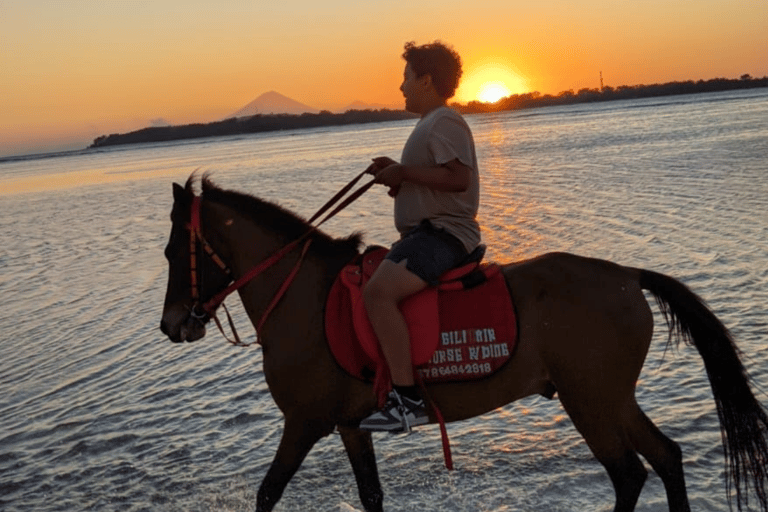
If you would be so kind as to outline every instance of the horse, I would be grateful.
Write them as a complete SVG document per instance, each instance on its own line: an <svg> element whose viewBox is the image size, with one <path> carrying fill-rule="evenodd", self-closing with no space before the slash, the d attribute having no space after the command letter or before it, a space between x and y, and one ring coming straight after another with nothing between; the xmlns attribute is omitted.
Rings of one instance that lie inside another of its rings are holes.
<svg viewBox="0 0 768 512"><path fill-rule="evenodd" d="M767 512L768 416L750 389L750 381L729 331L696 294L680 281L660 273L566 253L552 253L500 266L518 315L518 344L514 356L495 374L473 382L431 384L427 392L448 423L474 417L533 394L552 396L554 390L574 425L598 461L605 467L615 490L615 512L633 511L648 473L640 455L663 480L670 512L689 512L680 445L663 434L637 405L634 390L652 339L654 319L643 289L655 297L669 329L668 345L673 342L695 347L704 361L719 419L725 458L725 486L730 505L734 492L738 509L749 506L753 494L762 512ZM202 338L219 302L214 298L240 279L239 297L256 331L263 353L263 371L271 394L285 418L280 445L257 493L256 512L270 512L315 442L337 430L348 454L363 507L368 512L383 511L383 497L371 434L356 427L378 404L370 382L350 376L335 362L323 330L325 300L337 274L360 253L362 234L336 239L311 226L307 221L277 204L216 186L207 175L201 178L201 195L195 193L197 177L193 174L184 186L173 183L172 227L165 254L169 264L169 276L160 330L173 342L191 342Z"/></svg>

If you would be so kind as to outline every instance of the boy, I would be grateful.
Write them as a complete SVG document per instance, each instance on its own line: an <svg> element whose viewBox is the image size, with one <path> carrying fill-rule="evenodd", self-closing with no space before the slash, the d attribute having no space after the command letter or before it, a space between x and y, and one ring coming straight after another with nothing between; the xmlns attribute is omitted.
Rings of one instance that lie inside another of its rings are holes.
<svg viewBox="0 0 768 512"><path fill-rule="evenodd" d="M424 402L415 386L407 326L398 305L401 300L436 282L443 273L461 263L480 243L480 232L476 217L479 201L479 175L472 133L463 118L446 104L454 94L462 73L460 56L440 41L422 46L407 42L403 55L406 65L401 90L405 98L406 110L422 116L404 146L400 164L387 157L376 157L367 171L375 175L375 181L389 187L389 195L395 198L395 224L401 236L367 284L363 294L364 304L390 370L393 386L384 408L370 415L359 424L362 430L409 431L411 426L428 423L428 416Z"/></svg>

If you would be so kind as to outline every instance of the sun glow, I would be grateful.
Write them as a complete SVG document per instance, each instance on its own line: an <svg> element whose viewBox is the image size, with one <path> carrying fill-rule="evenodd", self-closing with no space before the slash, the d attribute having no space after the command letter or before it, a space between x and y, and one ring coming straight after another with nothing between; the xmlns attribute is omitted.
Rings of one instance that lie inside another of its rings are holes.
<svg viewBox="0 0 768 512"><path fill-rule="evenodd" d="M509 88L502 82L498 81L494 81L483 84L477 94L477 99L482 102L487 103L495 103L501 99L512 94Z"/></svg>
<svg viewBox="0 0 768 512"><path fill-rule="evenodd" d="M456 95L457 101L464 102L478 101L486 103L494 103L505 97L515 94L522 94L528 92L529 87L526 79L514 70L514 66L499 59L492 59L472 65L468 63L464 77Z"/></svg>

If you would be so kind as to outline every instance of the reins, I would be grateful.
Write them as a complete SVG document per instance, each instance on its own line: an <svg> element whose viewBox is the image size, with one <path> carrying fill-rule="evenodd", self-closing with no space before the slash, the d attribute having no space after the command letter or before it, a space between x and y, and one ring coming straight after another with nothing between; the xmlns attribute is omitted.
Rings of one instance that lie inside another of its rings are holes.
<svg viewBox="0 0 768 512"><path fill-rule="evenodd" d="M212 260L227 274L231 276L231 271L202 235L201 218L202 197L194 196L192 201L190 223L190 262L193 305L190 314L201 322L207 313L214 321L225 339L235 346L248 347L260 342L259 332L267 318L288 289L297 274L312 241L310 236L324 223L357 199L374 184L374 179L362 185L342 201L316 225L311 224L348 193L367 171L366 170L354 178L322 206L308 221L311 226L302 236L286 245L268 258L255 266L205 303L200 305L200 293L197 272L197 245L198 241ZM256 339L249 343L242 342L238 334L231 316L224 302L225 298L245 285L260 274L275 264L301 244L304 242L298 259L267 307L256 326ZM444 419L440 410L428 394L425 386L417 372L416 378L438 421L440 428L445 464L449 470L453 469L452 456ZM234 339L228 338L215 311L219 305L223 306ZM198 306L202 307L203 314L195 313Z"/></svg>
<svg viewBox="0 0 768 512"><path fill-rule="evenodd" d="M231 276L231 271L204 238L201 229L201 213L202 197L194 195L191 207L190 234L190 260L191 282L193 304L191 313L195 318L202 319L206 313L213 319L225 339L236 346L247 347L260 342L259 333L265 321L287 290L297 274L312 241L310 236L324 223L357 199L373 185L375 180L365 183L343 200L316 225L310 225L316 220L347 194L367 171L364 171L354 178L322 206L309 220L310 227L302 236L286 245L265 260L255 266L220 292L216 294L204 304L200 304L200 295L197 271L196 251L198 240L211 259L227 274ZM241 288L253 279L275 264L301 244L304 241L298 260L272 299L256 326L256 340L250 343L243 343L238 334L231 316L223 302L232 293ZM234 339L230 339L225 333L215 311L219 305L223 305ZM196 313L198 306L202 308L203 314Z"/></svg>

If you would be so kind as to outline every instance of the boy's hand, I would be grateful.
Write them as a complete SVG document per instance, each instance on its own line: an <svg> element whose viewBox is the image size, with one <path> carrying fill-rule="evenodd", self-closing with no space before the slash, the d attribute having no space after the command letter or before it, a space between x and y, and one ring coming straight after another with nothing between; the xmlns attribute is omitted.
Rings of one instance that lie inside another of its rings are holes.
<svg viewBox="0 0 768 512"><path fill-rule="evenodd" d="M371 160L374 162L366 169L366 173L371 174L375 176L379 171L390 165L398 163L392 159L388 157L378 157Z"/></svg>
<svg viewBox="0 0 768 512"><path fill-rule="evenodd" d="M391 158L387 157L378 157L373 159L373 163L368 168L366 172L375 176L375 182L390 187L388 193L391 197L395 197L399 190L402 179L402 166Z"/></svg>

